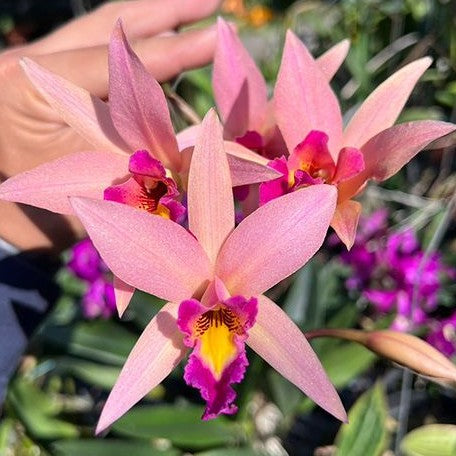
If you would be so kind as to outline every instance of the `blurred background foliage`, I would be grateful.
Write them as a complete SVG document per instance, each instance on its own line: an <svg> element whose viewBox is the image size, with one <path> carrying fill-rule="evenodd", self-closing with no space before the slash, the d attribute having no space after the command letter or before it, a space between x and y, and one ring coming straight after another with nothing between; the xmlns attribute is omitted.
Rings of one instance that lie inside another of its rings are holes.
<svg viewBox="0 0 456 456"><path fill-rule="evenodd" d="M184 384L181 368L176 370L140 404L115 423L105 439L93 438L94 427L103 405L135 340L163 303L138 291L124 318L87 318L80 303L89 286L63 267L57 278L62 288L62 297L34 338L10 387L0 423L0 456L56 455L61 456L174 455L193 454L209 456L292 455L340 455L361 456L403 454L407 456L456 455L456 396L454 391L415 377L405 382L401 369L376 358L372 353L357 345L332 339L314 340L313 345L349 411L350 424L343 426L316 406L251 352L250 365L244 381L237 389L240 413L233 417L201 422L202 404L196 392ZM456 121L456 1L428 0L252 1L224 0L222 13L237 24L241 37L260 66L272 90L279 64L286 28L292 28L316 56L346 37L352 42L349 56L332 83L348 119L354 110L376 86L404 64L428 54L435 60L416 88L399 120L432 119ZM371 185L363 198L367 214L381 208L388 208L386 231L378 234L375 249L382 251L386 237L400 229L412 229L422 252L438 241L439 256L448 269L456 266L456 244L452 196L456 187L454 148L442 148L422 154L382 187ZM388 327L397 316L397 311L379 312L360 291L346 285L354 275L353 262L343 260L340 247L329 241L321 253L292 277L269 292L304 331L323 326L367 329ZM1 1L0 6L0 32L4 46L17 45L36 38L66 20L96 6L101 1ZM210 68L187 72L166 87L176 125L181 128L201 116L213 105ZM438 284L438 305L432 315L433 321L447 321L454 312L456 288L451 278ZM442 326L442 338L456 349L456 323ZM426 336L424 326L416 325L409 329Z"/></svg>

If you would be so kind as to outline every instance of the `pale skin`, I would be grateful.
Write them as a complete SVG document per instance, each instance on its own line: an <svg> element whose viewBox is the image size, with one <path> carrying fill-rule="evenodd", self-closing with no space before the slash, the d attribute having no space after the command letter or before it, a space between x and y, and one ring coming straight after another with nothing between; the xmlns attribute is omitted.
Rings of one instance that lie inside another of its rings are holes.
<svg viewBox="0 0 456 456"><path fill-rule="evenodd" d="M115 22L121 18L130 41L141 59L154 77L161 82L171 79L183 71L209 64L214 54L216 32L214 27L197 28L176 33L178 27L195 22L214 13L221 0L132 0L106 3L92 13L72 21L45 37L28 45L10 49L0 54L0 182L12 176L69 153L95 149L59 118L28 80L20 65L20 59L25 56L101 98L108 98L108 84L107 44ZM82 233L82 228L75 218L55 214L29 206L0 201L0 237L22 250L45 250L57 252L71 245Z"/></svg>

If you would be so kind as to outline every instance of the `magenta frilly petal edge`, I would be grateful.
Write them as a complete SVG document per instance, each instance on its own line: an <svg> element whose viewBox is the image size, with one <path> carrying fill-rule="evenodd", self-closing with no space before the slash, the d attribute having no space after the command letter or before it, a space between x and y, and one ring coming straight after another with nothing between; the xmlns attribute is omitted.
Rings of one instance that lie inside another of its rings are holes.
<svg viewBox="0 0 456 456"><path fill-rule="evenodd" d="M192 327L195 321L206 312L212 310L215 306L207 307L194 299L183 301L179 308L177 324L180 330L186 335L184 342L188 347L195 347L184 370L184 379L187 384L200 390L201 396L208 403L201 419L206 420L215 418L221 414L235 414L238 409L234 402L236 394L231 385L241 382L248 364L245 348L245 341L247 337L247 331L254 325L258 304L256 297L248 300L241 296L234 296L223 302L222 306L228 308L239 318L243 332L234 334L234 343L236 347L236 355L223 370L220 378L216 378L210 368L205 365L200 353L201 343L192 333Z"/></svg>

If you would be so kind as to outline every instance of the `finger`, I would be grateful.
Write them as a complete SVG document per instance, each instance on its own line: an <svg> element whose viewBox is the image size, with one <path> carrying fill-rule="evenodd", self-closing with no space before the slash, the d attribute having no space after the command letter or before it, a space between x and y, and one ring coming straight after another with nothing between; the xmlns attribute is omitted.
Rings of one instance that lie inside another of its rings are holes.
<svg viewBox="0 0 456 456"><path fill-rule="evenodd" d="M133 0L106 3L91 13L71 22L44 38L33 44L32 49L33 53L48 53L85 47L90 47L108 43L110 35L116 21L121 18L127 34L131 39L150 37L168 30L172 30L182 25L191 23L209 16L217 10L221 0L167 0Z"/></svg>
<svg viewBox="0 0 456 456"><path fill-rule="evenodd" d="M203 66L211 62L214 53L216 30L213 26L205 29L193 30L170 36L156 37L137 41L132 45L135 51L150 73L160 82L169 80L183 71ZM53 54L34 56L34 60L46 68L101 98L106 98L108 93L108 49L105 45L88 48L58 52Z"/></svg>

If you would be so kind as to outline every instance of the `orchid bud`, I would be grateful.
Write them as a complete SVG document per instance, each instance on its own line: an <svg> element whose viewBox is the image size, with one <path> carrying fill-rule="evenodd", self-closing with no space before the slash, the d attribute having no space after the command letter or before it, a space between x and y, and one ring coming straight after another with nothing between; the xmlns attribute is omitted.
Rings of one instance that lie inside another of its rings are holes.
<svg viewBox="0 0 456 456"><path fill-rule="evenodd" d="M306 333L306 338L325 337L333 337L356 342L364 346L378 355L388 359L412 370L418 374L428 377L433 380L447 382L451 384L456 384L456 366L441 353L426 342L413 335L390 330L368 331L344 329L320 329Z"/></svg>

